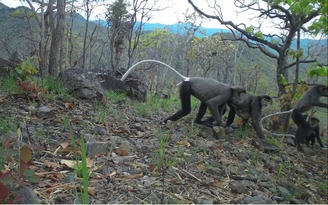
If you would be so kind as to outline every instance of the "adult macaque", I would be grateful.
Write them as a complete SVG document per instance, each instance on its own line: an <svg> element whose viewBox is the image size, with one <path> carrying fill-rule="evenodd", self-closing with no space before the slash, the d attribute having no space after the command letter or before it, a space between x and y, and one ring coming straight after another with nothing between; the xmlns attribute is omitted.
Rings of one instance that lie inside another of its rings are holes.
<svg viewBox="0 0 328 205"><path fill-rule="evenodd" d="M251 121L252 125L258 136L258 137L263 139L264 137L261 126L259 121L262 108L270 104L272 104L272 99L269 95L258 96L248 93L246 93L243 98L243 100L240 100L236 98L232 98L230 102L228 104L230 108L227 121L226 126L229 126L233 121L236 114L241 118L243 119L243 122L242 129L245 130L245 126L249 119L251 119Z"/></svg>
<svg viewBox="0 0 328 205"><path fill-rule="evenodd" d="M311 131L311 128L309 124L303 116L302 113L303 113L309 110L314 106L322 107L324 108L328 108L328 104L321 102L320 101L320 97L328 97L328 86L326 85L316 85L310 89L306 92L304 94L295 105L292 110L292 115L291 115L293 120L296 124L298 128L296 134L295 139L295 143L299 151L304 152L304 151L301 146L300 143L304 141ZM322 144L321 140L317 138L322 148Z"/></svg>
<svg viewBox="0 0 328 205"><path fill-rule="evenodd" d="M128 69L128 71L122 76L121 80L124 80L134 67L140 63L145 62L154 62L162 64L168 67L181 77L183 80L180 84L179 90L181 103L182 108L172 116L164 120L165 124L168 120L175 121L185 116L190 113L191 109L191 95L192 95L201 101L200 110L202 111L208 107L214 119L218 125L222 125L221 114L217 108L224 106L232 97L239 99L241 94L246 92L244 88L240 86L234 86L227 84L221 83L215 80L210 78L196 77L186 77L177 72L177 71L168 65L159 61L153 60L145 60L139 62ZM196 120L200 122L201 118L197 117Z"/></svg>

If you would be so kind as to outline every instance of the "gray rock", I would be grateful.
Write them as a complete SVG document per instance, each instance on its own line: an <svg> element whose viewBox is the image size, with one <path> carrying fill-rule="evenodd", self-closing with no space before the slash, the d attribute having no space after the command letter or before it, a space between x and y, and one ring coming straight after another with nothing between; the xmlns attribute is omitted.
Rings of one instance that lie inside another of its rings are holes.
<svg viewBox="0 0 328 205"><path fill-rule="evenodd" d="M202 199L200 198L196 200L197 202L197 204L213 204L214 202L214 200L212 199Z"/></svg>
<svg viewBox="0 0 328 205"><path fill-rule="evenodd" d="M104 96L104 91L100 84L99 80L98 79L95 74L89 73L82 69L78 68L70 68L61 72L59 75L59 77L62 81L64 85L68 90L74 94L76 98L87 99L93 99L102 100Z"/></svg>
<svg viewBox="0 0 328 205"><path fill-rule="evenodd" d="M106 142L87 142L86 144L85 142L87 156L91 157L100 154L105 154L109 151L110 143Z"/></svg>
<svg viewBox="0 0 328 205"><path fill-rule="evenodd" d="M26 186L21 186L14 190L14 191L17 195L18 196L22 196L24 197L22 201L19 201L19 203L24 204L39 204L41 203L39 197L37 195L34 191L34 190Z"/></svg>
<svg viewBox="0 0 328 205"><path fill-rule="evenodd" d="M68 172L62 181L65 183L70 183L75 181L75 173L71 172L69 172L69 174Z"/></svg>
<svg viewBox="0 0 328 205"><path fill-rule="evenodd" d="M133 150L132 146L131 146L129 141L126 140L124 141L119 145L119 149L124 150L128 152L131 152L132 148Z"/></svg>
<svg viewBox="0 0 328 205"><path fill-rule="evenodd" d="M94 132L100 135L106 135L107 132L106 129L105 129L101 127L94 127L93 130Z"/></svg>
<svg viewBox="0 0 328 205"><path fill-rule="evenodd" d="M213 132L213 136L215 139L219 139L225 136L225 129L223 127L219 126L214 126L212 130Z"/></svg>
<svg viewBox="0 0 328 205"><path fill-rule="evenodd" d="M265 140L261 139L256 138L258 139L253 139L252 143L254 147L255 147L265 152L266 153L275 152L280 150L279 147L276 146L268 143Z"/></svg>
<svg viewBox="0 0 328 205"><path fill-rule="evenodd" d="M94 71L92 72L96 73L97 77L100 78L101 86L106 90L110 90L122 92L125 92L130 99L135 100L142 102L146 102L147 98L147 89L148 87L146 82L142 80L140 76L135 72L131 72L125 80L126 81L121 81L120 79L126 71L125 69L121 68L120 70L112 71Z"/></svg>
<svg viewBox="0 0 328 205"><path fill-rule="evenodd" d="M123 138L119 136L110 136L110 138L109 138L111 142L111 144L116 144L114 145L121 144L123 142Z"/></svg>
<svg viewBox="0 0 328 205"><path fill-rule="evenodd" d="M145 186L147 188L151 187L153 182L155 181L150 177L146 176L144 176L140 179L144 187Z"/></svg>
<svg viewBox="0 0 328 205"><path fill-rule="evenodd" d="M245 185L238 181L231 181L229 185L231 190L232 191L240 194L244 193L245 195L248 191Z"/></svg>
<svg viewBox="0 0 328 205"><path fill-rule="evenodd" d="M95 136L91 134L87 133L85 134L83 134L83 135L85 142L96 142Z"/></svg>
<svg viewBox="0 0 328 205"><path fill-rule="evenodd" d="M266 200L262 199L262 197L257 195L258 196L249 197L244 199L243 202L246 204L267 204Z"/></svg>

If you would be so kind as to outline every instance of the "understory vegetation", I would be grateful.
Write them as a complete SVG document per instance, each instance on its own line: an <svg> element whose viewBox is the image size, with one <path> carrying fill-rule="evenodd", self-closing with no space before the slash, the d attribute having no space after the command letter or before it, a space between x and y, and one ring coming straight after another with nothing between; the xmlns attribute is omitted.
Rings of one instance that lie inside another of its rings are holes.
<svg viewBox="0 0 328 205"><path fill-rule="evenodd" d="M286 144L284 137L279 138L267 137L265 141L280 148L278 153L267 155L278 164L268 169L264 163L262 151L250 146L252 138L257 138L249 123L245 131L240 130L242 121L237 118L235 124L238 128L234 132L233 136L226 134L221 140L231 143L231 146L236 147L235 153L248 153L247 166L241 161L229 162L225 159L220 157L219 151L222 147L215 151L200 144L190 144L190 139L209 139L215 143L216 139L212 139L209 129L192 123L199 106L199 101L192 97L192 113L172 125L183 134L172 134L170 130L161 126L162 117L170 115L180 108L179 100L173 92L170 98L163 98L157 95L148 95L147 103L141 103L130 100L125 94L108 91L106 97L103 101L87 101L91 105L90 110L84 110L93 113L94 117L82 118L77 118L74 109L81 105L62 85L59 80L51 78L40 81L36 79L28 82L38 90L46 89L42 96L34 95L35 90L30 91L15 82L12 77L2 78L2 92L9 98L26 98L30 107L41 102L51 103L60 101L72 111L56 114L59 119L59 132L70 137L70 147L65 147L65 152L70 153L71 162L66 164L83 183L74 187L77 202L87 204L94 193L92 189L92 181L96 178L96 173L90 172L90 158L86 158L85 140L72 125L76 123L82 125L85 130L91 130L95 125L103 127L113 127L107 129L121 129L109 124L114 123L119 126L131 124L131 116L127 110L131 111L134 116L149 119L149 125L143 129L147 132L148 127L153 127L156 132L151 135L159 141L155 149L149 152L150 159L148 168L142 167L140 176L151 176L161 179L161 187L162 198L152 203L182 203L181 198L170 196L173 191L168 171L180 169L196 181L200 180L188 172L185 168L196 166L200 173L207 174L212 172L222 165L229 165L223 168L227 176L233 175L238 170L243 170L248 177L256 179L259 175L259 167L266 169L273 184L278 184L290 179L303 188L309 183L316 187L319 193L328 201L328 180L327 176L328 162L325 162L315 169L323 174L320 177L313 173L316 177L308 179L308 172L312 172L307 159L311 156L289 151L296 148ZM1 145L0 170L7 170L0 177L0 190L11 190L6 184L10 181L20 184L26 183L30 185L40 184L39 178L44 176L40 175L40 168L31 168L30 164L36 156L42 153L42 149L27 145L17 147L17 142L22 144L21 121L9 115L5 118L0 118L0 132L9 137ZM45 126L34 134L34 141L42 142L46 145L60 139L52 139L49 128ZM282 195L286 202L294 203L302 195L295 189L294 192L287 192ZM8 192L8 198L3 203L19 202L22 198L14 192ZM29 115L24 117L27 124L32 120L42 120L29 111ZM124 155L124 150L118 150L112 143L109 153L114 152ZM278 111L278 107L273 106L268 110L263 113L271 113ZM124 127L119 133L129 133L129 128ZM0 110L5 100L0 99ZM328 143L328 139L323 139L324 143ZM297 178L290 178L296 173ZM30 157L23 157L22 153ZM314 158L319 160L319 155ZM295 165L296 160L300 165ZM323 111L320 115L326 115ZM11 172L10 176L5 174ZM47 160L46 155L43 160Z"/></svg>

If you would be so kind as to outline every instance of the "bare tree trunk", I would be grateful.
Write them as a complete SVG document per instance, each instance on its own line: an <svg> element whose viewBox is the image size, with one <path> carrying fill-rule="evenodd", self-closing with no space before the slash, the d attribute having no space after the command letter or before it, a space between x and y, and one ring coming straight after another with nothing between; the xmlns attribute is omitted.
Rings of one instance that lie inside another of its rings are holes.
<svg viewBox="0 0 328 205"><path fill-rule="evenodd" d="M293 87L292 93L291 94L291 98L289 99L293 99L296 92L296 88L298 83L299 73L299 63L300 63L299 59L299 55L297 55L296 62L295 77ZM284 129L283 129L285 133L287 132L289 128L290 114L288 114L284 123ZM297 33L297 50L301 49L300 48L300 30L298 30Z"/></svg>
<svg viewBox="0 0 328 205"><path fill-rule="evenodd" d="M41 72L40 72L42 77L44 77L48 75L48 69L46 69L45 46L45 27L44 10L44 0L42 0L41 5L41 31L40 38L39 51L39 55L40 59L39 68Z"/></svg>
<svg viewBox="0 0 328 205"><path fill-rule="evenodd" d="M54 26L54 18L51 18L51 15L50 18L50 25L52 33L51 46L49 56L49 73L51 76L55 76L58 72L58 55L62 36L64 33L64 28L63 24L65 19L65 0L57 0L57 20L56 29ZM53 8L51 12L52 14L53 12Z"/></svg>
<svg viewBox="0 0 328 205"><path fill-rule="evenodd" d="M83 44L82 63L82 69L86 68L85 67L86 55L86 48L88 31L89 23L90 14L89 5L89 0L86 0L85 7L86 5L86 26L85 31Z"/></svg>

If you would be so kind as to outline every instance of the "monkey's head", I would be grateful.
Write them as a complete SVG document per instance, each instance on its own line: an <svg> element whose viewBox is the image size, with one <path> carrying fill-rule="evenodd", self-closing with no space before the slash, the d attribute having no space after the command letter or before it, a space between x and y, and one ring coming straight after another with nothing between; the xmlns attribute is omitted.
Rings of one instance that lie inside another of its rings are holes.
<svg viewBox="0 0 328 205"><path fill-rule="evenodd" d="M319 84L315 86L317 87L319 91L321 96L323 96L328 97L328 85Z"/></svg>
<svg viewBox="0 0 328 205"><path fill-rule="evenodd" d="M318 126L319 122L320 122L318 118L314 117L312 117L309 119L309 123L311 127L312 128L313 128L317 126Z"/></svg>
<svg viewBox="0 0 328 205"><path fill-rule="evenodd" d="M246 95L246 91L243 87L235 85L236 86L231 86L232 94L233 97L239 100L243 100L244 98L245 93Z"/></svg>
<svg viewBox="0 0 328 205"><path fill-rule="evenodd" d="M262 95L264 96L258 96L260 97L262 106L265 107L272 104L272 98L271 97L267 95Z"/></svg>

